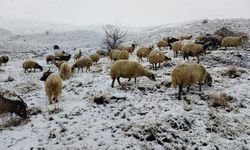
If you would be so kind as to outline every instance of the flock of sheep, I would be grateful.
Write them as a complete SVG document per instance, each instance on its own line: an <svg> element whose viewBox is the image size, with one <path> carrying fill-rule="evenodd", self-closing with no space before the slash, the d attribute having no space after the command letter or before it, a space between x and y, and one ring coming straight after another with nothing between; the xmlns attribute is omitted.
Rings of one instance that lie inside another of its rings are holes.
<svg viewBox="0 0 250 150"><path fill-rule="evenodd" d="M147 57L147 61L153 66L153 70L157 71L160 67L161 63L165 61L169 61L172 59L165 55L162 49L169 47L174 53L174 57L177 57L179 52L180 52L184 59L189 60L189 57L197 57L197 64L193 63L185 63L176 65L171 74L171 83L174 88L179 87L178 99L181 99L181 95L183 92L183 88L187 87L188 92L190 86L196 83L199 83L199 90L201 90L202 81L210 86L212 85L212 78L203 65L199 64L199 57L201 54L205 54L208 48L229 47L235 47L242 46L242 37L224 37L217 35L200 35L195 38L195 42L191 41L192 36L181 36L177 38L173 37L166 37L159 41L156 46L152 45L148 47L139 48L135 51L139 61L133 61L129 60L130 56L133 55L137 45L133 44L130 46L120 46L110 51L109 54L110 59L115 62L111 65L110 74L112 81L111 87L113 87L116 80L121 86L120 78L128 78L128 82L133 78L135 82L137 77L144 76L156 82L156 75L151 71L143 66L140 62L144 60L142 59ZM45 92L49 99L49 103L58 102L58 96L62 94L63 80L67 80L71 78L74 71L78 68L78 72L84 68L86 68L86 72L89 71L94 62L97 63L101 57L101 52L97 51L93 54L89 56L82 56L82 52L80 51L74 55L74 64L72 65L67 62L71 59L71 55L54 47L55 51L55 55L48 55L45 59L47 63L52 63L57 67L59 71L55 73L51 72L50 69L44 73L40 80L45 82ZM26 110L27 106L22 100L21 103L16 103L9 109L0 107L1 112L0 113L7 112L15 113L21 117L26 118ZM43 67L34 60L25 60L22 65L25 73L38 69L43 72ZM0 57L0 65L3 63L7 63L9 59L6 55L5 56ZM0 95L1 103L13 103L12 100L7 99ZM5 105L0 105L1 106L7 106Z"/></svg>

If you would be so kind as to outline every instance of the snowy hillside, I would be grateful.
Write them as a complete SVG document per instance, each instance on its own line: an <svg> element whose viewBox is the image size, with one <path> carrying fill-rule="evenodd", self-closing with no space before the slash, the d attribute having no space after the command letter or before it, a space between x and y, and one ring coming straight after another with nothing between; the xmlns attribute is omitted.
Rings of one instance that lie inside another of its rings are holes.
<svg viewBox="0 0 250 150"><path fill-rule="evenodd" d="M63 91L58 103L60 110L54 109L55 105L49 105L44 89L44 82L40 81L43 72L38 71L25 74L21 64L27 59L33 59L43 66L43 71L50 69L55 72L59 70L52 64L47 64L45 58L51 51L53 45L57 44L72 54L76 53L72 48L83 49L84 55L89 55L97 48L102 46L102 40L104 35L98 32L80 30L60 33L38 34L13 36L0 41L5 46L0 49L0 55L7 55L11 58L7 65L1 64L0 69L0 93L11 99L17 99L13 93L20 95L28 105L29 119L23 120L18 117L2 116L0 124L0 149L87 149L91 150L108 149L154 149L158 150L169 149L210 149L214 150L241 149L250 149L250 55L249 48L231 48L225 51L221 49L213 51L208 51L208 54L201 56L200 61L211 75L213 79L212 87L202 85L202 91L198 90L198 84L191 86L190 92L185 94L180 101L176 98L178 90L170 86L171 78L171 72L176 64L187 62L180 55L175 59L172 50L165 49L164 53L173 60L162 63L160 70L153 71L150 64L144 58L142 64L156 75L156 82L152 81L145 77L138 77L135 85L133 78L131 82L121 77L122 87L116 81L114 88L111 87L110 68L114 62L107 57L102 57L98 63L93 65L90 72L75 72L69 80L63 81ZM166 25L140 29L129 33L125 43L137 42L142 47L154 43L164 36L176 36L190 34L197 35L201 32L213 32L219 28L226 26L235 31L243 31L250 34L250 20L238 19L230 20L210 20L204 25L199 22L186 23L173 26ZM213 96L221 94L223 103L218 104L214 102ZM136 51L128 59L137 61ZM196 63L196 58L191 58L189 62ZM69 63L74 65L74 60L70 59Z"/></svg>

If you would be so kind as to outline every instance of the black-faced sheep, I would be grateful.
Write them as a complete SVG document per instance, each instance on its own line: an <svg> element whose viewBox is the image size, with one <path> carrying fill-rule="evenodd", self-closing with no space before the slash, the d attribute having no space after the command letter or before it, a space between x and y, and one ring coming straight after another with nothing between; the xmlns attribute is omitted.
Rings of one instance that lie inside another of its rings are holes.
<svg viewBox="0 0 250 150"><path fill-rule="evenodd" d="M227 37L223 38L223 39L221 43L221 45L223 48L224 46L226 50L227 48L228 47L236 47L237 48L239 46L243 47L242 44L243 44L243 40L242 37Z"/></svg>
<svg viewBox="0 0 250 150"><path fill-rule="evenodd" d="M141 48L137 50L136 54L140 61L142 61L143 56L144 57L147 58L149 54L153 49L153 46L149 46L148 48Z"/></svg>
<svg viewBox="0 0 250 150"><path fill-rule="evenodd" d="M54 55L57 57L60 57L66 54L64 53L66 52L62 51L56 50Z"/></svg>
<svg viewBox="0 0 250 150"><path fill-rule="evenodd" d="M110 75L112 79L112 82L111 87L114 87L115 80L117 79L117 80L120 86L121 85L120 78L120 77L125 78L130 78L128 79L134 78L136 84L136 78L140 76L145 76L154 81L156 81L155 76L154 74L142 66L139 62L126 60L118 60L118 61L114 63L111 67Z"/></svg>
<svg viewBox="0 0 250 150"><path fill-rule="evenodd" d="M131 44L131 46L120 46L116 49L121 50L127 50L131 55L133 53L136 47L136 44Z"/></svg>
<svg viewBox="0 0 250 150"><path fill-rule="evenodd" d="M80 58L82 54L81 50L80 49L78 53L74 55L74 61L76 61Z"/></svg>
<svg viewBox="0 0 250 150"><path fill-rule="evenodd" d="M98 60L99 62L100 56L98 53L95 53L89 56L92 60L94 62L97 64Z"/></svg>
<svg viewBox="0 0 250 150"><path fill-rule="evenodd" d="M223 38L222 36L216 35L206 35L204 36L198 40L197 38L195 42L197 44L202 44L202 45L206 43L211 42L212 49L216 49L221 46L221 42Z"/></svg>
<svg viewBox="0 0 250 150"><path fill-rule="evenodd" d="M172 60L166 56L165 56L163 52L158 50L154 50L150 52L148 56L148 59L149 63L153 65L153 70L157 70L158 69L156 68L160 68L160 64L165 61ZM157 66L157 64L159 64L158 67Z"/></svg>
<svg viewBox="0 0 250 150"><path fill-rule="evenodd" d="M58 97L61 95L62 91L62 80L59 74L55 73L52 73L49 69L48 71L44 73L40 80L43 81L45 81L45 91L47 96L48 96L49 102L51 105L53 101L58 102Z"/></svg>
<svg viewBox="0 0 250 150"><path fill-rule="evenodd" d="M48 65L49 63L50 62L54 61L59 60L59 58L53 55L49 55L46 57L46 61Z"/></svg>
<svg viewBox="0 0 250 150"><path fill-rule="evenodd" d="M72 72L74 72L74 69L77 68L78 68L78 73L81 68L83 73L83 68L86 67L86 73L88 69L90 72L90 66L92 66L92 59L89 57L81 57L81 58L77 60L73 66L70 68L72 68Z"/></svg>
<svg viewBox="0 0 250 150"><path fill-rule="evenodd" d="M65 62L61 64L59 73L61 78L64 80L66 80L70 78L71 76L71 68L70 64L69 64L66 62Z"/></svg>
<svg viewBox="0 0 250 150"><path fill-rule="evenodd" d="M212 78L208 72L206 71L205 67L199 64L193 64L183 63L185 64L180 64L176 66L173 70L171 74L172 81L171 82L173 87L176 88L177 86L179 87L178 98L179 99L181 99L181 95L183 91L182 88L186 87L187 85L187 91L189 91L190 86L198 82L199 84L199 90L201 90L201 84L203 81L209 85L210 86L212 86Z"/></svg>
<svg viewBox="0 0 250 150"><path fill-rule="evenodd" d="M172 49L174 53L174 57L177 57L178 52L180 52L182 47L183 46L182 41L177 41L172 44Z"/></svg>
<svg viewBox="0 0 250 150"><path fill-rule="evenodd" d="M40 69L42 72L43 70L42 66L37 63L36 61L28 60L23 63L23 67L25 71L26 74L26 71L31 72L32 70L33 68L35 73L35 69Z"/></svg>
<svg viewBox="0 0 250 150"><path fill-rule="evenodd" d="M71 57L71 54L66 54L62 56L60 56L58 60L61 61L69 61Z"/></svg>
<svg viewBox="0 0 250 150"><path fill-rule="evenodd" d="M206 53L206 49L212 44L210 42L205 44L204 45L192 43L190 44L185 44L182 46L181 53L183 55L184 61L186 57L188 61L189 60L189 56L195 57L193 56L197 57L197 63L199 63L199 56L203 53L205 54Z"/></svg>
<svg viewBox="0 0 250 150"><path fill-rule="evenodd" d="M0 67L2 63L3 64L7 65L8 60L9 62L9 57L7 56L1 56L0 59Z"/></svg>
<svg viewBox="0 0 250 150"><path fill-rule="evenodd" d="M12 114L14 113L22 118L27 118L27 113L26 108L27 110L27 105L19 96L17 97L21 100L13 100L6 98L2 95L0 95L0 114L10 113Z"/></svg>

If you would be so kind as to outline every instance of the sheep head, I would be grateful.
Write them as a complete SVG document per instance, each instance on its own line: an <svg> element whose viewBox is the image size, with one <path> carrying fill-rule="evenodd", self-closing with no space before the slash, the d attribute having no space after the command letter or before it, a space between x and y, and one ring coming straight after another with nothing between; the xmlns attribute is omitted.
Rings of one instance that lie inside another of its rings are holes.
<svg viewBox="0 0 250 150"><path fill-rule="evenodd" d="M54 73L50 71L50 68L48 71L44 72L44 73L40 80L42 81L46 81L46 80L51 73Z"/></svg>
<svg viewBox="0 0 250 150"><path fill-rule="evenodd" d="M155 74L151 73L150 73L146 76L151 80L156 81L156 79Z"/></svg>
<svg viewBox="0 0 250 150"><path fill-rule="evenodd" d="M41 65L37 64L36 63L34 67L40 69L42 72L43 70L43 69Z"/></svg>
<svg viewBox="0 0 250 150"><path fill-rule="evenodd" d="M26 111L27 107L27 104L22 100L24 99L22 99L18 96L20 100L18 101L17 102L15 108L16 106L15 112L17 115L23 118L27 118L27 109Z"/></svg>
<svg viewBox="0 0 250 150"><path fill-rule="evenodd" d="M207 72L205 76L205 83L209 85L207 86L210 86L211 88L212 84L212 79L211 75Z"/></svg>

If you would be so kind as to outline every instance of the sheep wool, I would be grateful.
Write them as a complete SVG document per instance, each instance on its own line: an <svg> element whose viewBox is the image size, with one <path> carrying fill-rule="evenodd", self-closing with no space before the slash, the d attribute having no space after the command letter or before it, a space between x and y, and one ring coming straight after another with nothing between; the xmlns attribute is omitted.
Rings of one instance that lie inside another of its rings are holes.
<svg viewBox="0 0 250 150"><path fill-rule="evenodd" d="M161 50L162 47L167 47L168 46L168 42L164 40L162 40L157 43L157 47Z"/></svg>
<svg viewBox="0 0 250 150"><path fill-rule="evenodd" d="M142 60L142 58L145 57L147 58L149 54L152 50L154 48L150 47L148 48L142 48L138 49L136 54L137 56L140 60L141 62Z"/></svg>
<svg viewBox="0 0 250 150"><path fill-rule="evenodd" d="M73 69L78 68L78 73L81 68L82 70L83 73L83 67L86 67L86 73L88 69L90 72L90 66L92 66L92 59L89 57L81 57L81 58L77 60L75 64L72 66L72 70L75 70Z"/></svg>
<svg viewBox="0 0 250 150"><path fill-rule="evenodd" d="M151 72L142 66L139 62L126 60L118 60L118 61L114 63L111 67L110 74L112 81L111 87L114 87L114 83L117 78L117 82L118 80L119 85L121 85L120 81L120 77L125 78L129 78L129 81L132 78L134 78L136 83L136 77L143 76L145 76L149 78L150 79L155 81L155 75Z"/></svg>
<svg viewBox="0 0 250 150"><path fill-rule="evenodd" d="M26 74L26 71L31 72L31 71L33 68L35 73L35 69L41 69L39 70L43 71L42 65L41 67L36 61L28 60L24 62L23 65L22 65L25 71Z"/></svg>
<svg viewBox="0 0 250 150"><path fill-rule="evenodd" d="M92 60L94 62L97 64L98 60L99 62L100 56L98 53L95 53L89 56Z"/></svg>
<svg viewBox="0 0 250 150"><path fill-rule="evenodd" d="M70 64L69 64L66 62L62 63L62 65L60 66L60 70L59 74L60 72L60 77L64 80L66 80L70 78L71 76L71 68Z"/></svg>
<svg viewBox="0 0 250 150"><path fill-rule="evenodd" d="M169 58L165 56L163 52L158 50L154 50L150 52L148 56L148 59L149 63L153 65L153 70L157 70L157 64L159 64L158 68L160 68L160 64L166 60L170 60Z"/></svg>
<svg viewBox="0 0 250 150"><path fill-rule="evenodd" d="M226 37L221 41L221 45L223 48L224 46L226 50L227 48L228 47L236 47L237 49L238 46L242 46L242 41L243 43L242 37Z"/></svg>
<svg viewBox="0 0 250 150"><path fill-rule="evenodd" d="M192 57L196 56L197 58L197 63L199 63L199 56L201 53L205 53L205 50L203 50L203 45L199 44L192 43L190 44L184 44L182 48L181 49L181 54L183 55L184 61L186 57L188 61L189 60L189 56L193 56Z"/></svg>
<svg viewBox="0 0 250 150"><path fill-rule="evenodd" d="M118 55L118 60L128 60L129 58L129 52L126 50L121 50Z"/></svg>
<svg viewBox="0 0 250 150"><path fill-rule="evenodd" d="M174 53L174 57L177 57L178 52L180 52L182 47L182 42L181 41L177 41L172 44L172 49Z"/></svg>
<svg viewBox="0 0 250 150"><path fill-rule="evenodd" d="M50 104L52 104L52 101L58 102L58 97L61 95L62 91L62 80L59 74L55 73L53 73L49 75L45 82L45 90L46 94L48 97Z"/></svg>
<svg viewBox="0 0 250 150"><path fill-rule="evenodd" d="M199 82L199 90L201 90L201 82L203 81L206 83L210 86L212 85L212 78L208 72L206 71L205 67L199 64L193 64L183 63L185 64L180 64L176 66L173 70L171 74L171 82L173 87L176 88L178 85L179 87L178 99L181 99L182 88L188 86L188 92L189 90L189 86L197 82Z"/></svg>

